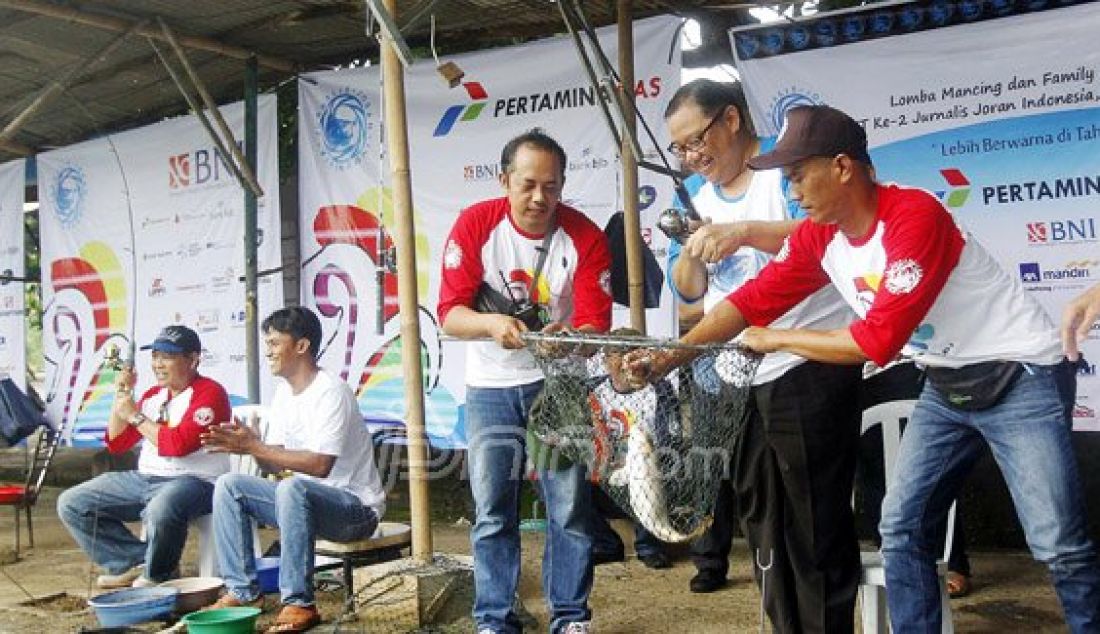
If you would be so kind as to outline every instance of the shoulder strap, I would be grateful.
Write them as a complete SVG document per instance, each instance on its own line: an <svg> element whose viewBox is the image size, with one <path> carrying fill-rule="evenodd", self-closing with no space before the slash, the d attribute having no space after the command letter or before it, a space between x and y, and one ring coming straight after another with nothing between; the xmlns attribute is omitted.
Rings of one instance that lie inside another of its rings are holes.
<svg viewBox="0 0 1100 634"><path fill-rule="evenodd" d="M551 223L544 237L540 247L538 247L539 255L534 272L529 285L528 292L528 297L532 299L535 295L534 292L540 275L546 261L553 236L557 229L556 223Z"/></svg>

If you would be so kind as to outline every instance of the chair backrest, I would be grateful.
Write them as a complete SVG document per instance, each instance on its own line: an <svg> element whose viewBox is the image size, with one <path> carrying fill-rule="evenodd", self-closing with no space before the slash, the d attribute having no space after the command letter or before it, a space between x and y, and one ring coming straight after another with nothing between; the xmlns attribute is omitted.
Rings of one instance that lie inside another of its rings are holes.
<svg viewBox="0 0 1100 634"><path fill-rule="evenodd" d="M909 422L916 405L916 400L909 399L884 402L863 410L861 429L861 436L876 425L881 425L883 441L883 456L885 485L888 489L894 476L900 445L903 426ZM943 561L949 557L953 538L956 507L953 502L948 513L946 540Z"/></svg>
<svg viewBox="0 0 1100 634"><path fill-rule="evenodd" d="M43 426L39 433L34 452L27 470L24 493L24 503L29 506L34 504L46 477L50 464L51 464L61 437L61 433L53 430L47 426Z"/></svg>

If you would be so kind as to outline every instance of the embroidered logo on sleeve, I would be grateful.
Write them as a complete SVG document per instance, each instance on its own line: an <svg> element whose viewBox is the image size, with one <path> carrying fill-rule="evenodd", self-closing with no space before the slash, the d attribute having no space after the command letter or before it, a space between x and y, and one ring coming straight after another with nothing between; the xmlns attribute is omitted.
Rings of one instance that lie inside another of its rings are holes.
<svg viewBox="0 0 1100 634"><path fill-rule="evenodd" d="M445 248L443 258L444 268L449 269L456 269L460 267L463 255L461 247L453 240L449 240Z"/></svg>
<svg viewBox="0 0 1100 634"><path fill-rule="evenodd" d="M892 262L885 273L885 289L892 294L906 294L914 290L921 280L923 273L921 266L915 261L911 259L904 259Z"/></svg>
<svg viewBox="0 0 1100 634"><path fill-rule="evenodd" d="M776 262L782 262L786 260L789 256L790 252L790 248L789 237L785 237L782 244L781 248L774 258Z"/></svg>
<svg viewBox="0 0 1100 634"><path fill-rule="evenodd" d="M213 409L209 407L203 407L196 410L193 415L193 418L197 424L204 427L213 423L215 416Z"/></svg>

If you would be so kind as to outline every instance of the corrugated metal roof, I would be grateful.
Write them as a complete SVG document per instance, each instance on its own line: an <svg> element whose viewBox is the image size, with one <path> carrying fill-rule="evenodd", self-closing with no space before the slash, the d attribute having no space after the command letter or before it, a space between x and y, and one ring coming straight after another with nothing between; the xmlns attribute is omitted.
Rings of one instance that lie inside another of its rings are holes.
<svg viewBox="0 0 1100 634"><path fill-rule="evenodd" d="M106 132L129 128L188 111L187 105L142 31L123 36L126 29L144 21L147 32L159 32L158 18L166 23L182 42L188 38L203 40L184 45L189 60L217 102L241 99L245 67L242 58L251 52L259 56L261 89L292 77L295 70L313 70L365 58L378 59L376 39L367 36L367 8L361 0L276 1L268 0L97 0L91 3L56 0L0 0L0 130L8 126L39 94L71 71L76 71L68 85L5 140L0 140L0 162L25 153L67 145ZM565 31L557 5L549 0L421 0L401 2L397 21L411 47L426 51L430 35L430 15L435 15L437 48L443 52L458 52L506 44ZM633 11L635 18L674 11L689 15L730 6L730 2L634 0ZM584 2L587 17L596 27L615 21L615 1ZM118 47L98 61L97 53L121 37ZM163 52L172 57L168 43L156 42Z"/></svg>

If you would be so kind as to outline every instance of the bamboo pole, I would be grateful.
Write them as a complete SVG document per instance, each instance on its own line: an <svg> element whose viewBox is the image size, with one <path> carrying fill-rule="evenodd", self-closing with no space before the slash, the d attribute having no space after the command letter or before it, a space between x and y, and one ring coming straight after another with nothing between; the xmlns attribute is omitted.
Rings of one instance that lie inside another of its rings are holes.
<svg viewBox="0 0 1100 634"><path fill-rule="evenodd" d="M636 131L635 99L634 88L635 84L633 44L632 0L617 0L618 24L618 59L622 98L624 130L622 136L621 150L623 177L624 224L630 308L630 320L632 327L643 333L647 333L644 290L644 265L638 205L638 168L630 140Z"/></svg>
<svg viewBox="0 0 1100 634"><path fill-rule="evenodd" d="M395 218L399 298L406 419L413 558L425 564L432 560L433 548L430 521L428 479L428 451L425 429L423 379L422 375L416 261L404 80L404 70L392 41L383 34L381 52L387 149L390 157ZM397 0L385 0L385 9L395 16Z"/></svg>

